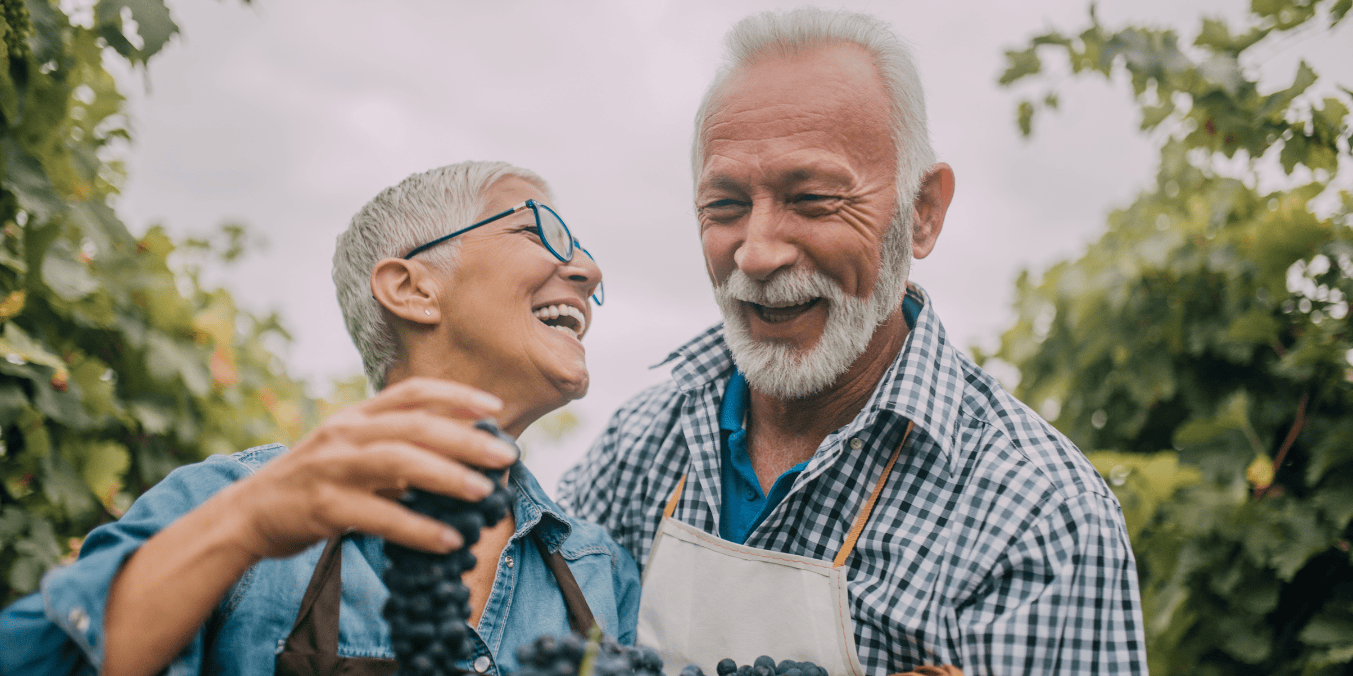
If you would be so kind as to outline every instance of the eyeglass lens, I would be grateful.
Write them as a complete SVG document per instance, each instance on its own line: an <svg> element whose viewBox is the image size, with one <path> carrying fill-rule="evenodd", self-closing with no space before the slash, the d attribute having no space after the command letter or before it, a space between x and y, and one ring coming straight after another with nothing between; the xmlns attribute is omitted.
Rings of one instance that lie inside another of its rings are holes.
<svg viewBox="0 0 1353 676"><path fill-rule="evenodd" d="M573 252L572 239L562 220L548 206L537 204L534 210L537 216L541 237L555 255L566 261L571 260Z"/></svg>
<svg viewBox="0 0 1353 676"><path fill-rule="evenodd" d="M598 280L592 296L593 301L599 306L604 305L605 296L603 282ZM580 250L595 262L595 257L584 247L583 247L575 241L575 247Z"/></svg>

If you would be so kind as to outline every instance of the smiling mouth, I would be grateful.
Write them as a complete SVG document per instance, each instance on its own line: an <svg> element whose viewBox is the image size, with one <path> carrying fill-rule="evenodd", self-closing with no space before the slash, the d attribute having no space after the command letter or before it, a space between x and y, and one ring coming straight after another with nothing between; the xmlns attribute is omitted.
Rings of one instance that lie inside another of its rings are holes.
<svg viewBox="0 0 1353 676"><path fill-rule="evenodd" d="M793 305L775 307L747 302L759 319L768 323L780 323L792 320L798 317L814 307L823 299L815 298L807 302Z"/></svg>
<svg viewBox="0 0 1353 676"><path fill-rule="evenodd" d="M531 311L535 317L547 326L567 334L576 339L580 340L586 329L586 320L582 311L573 306L565 304L545 305Z"/></svg>

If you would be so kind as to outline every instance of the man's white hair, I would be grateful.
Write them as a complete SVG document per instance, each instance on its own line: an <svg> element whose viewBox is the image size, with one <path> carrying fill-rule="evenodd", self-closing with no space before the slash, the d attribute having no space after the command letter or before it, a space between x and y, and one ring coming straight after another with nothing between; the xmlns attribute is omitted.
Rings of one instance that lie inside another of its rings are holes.
<svg viewBox="0 0 1353 676"><path fill-rule="evenodd" d="M503 178L514 176L534 184L552 201L547 183L535 173L503 162L467 161L412 175L393 187L386 188L357 212L346 231L338 236L332 271L338 300L349 333L362 358L365 373L372 390L384 389L389 371L400 356L401 347L392 316L372 295L370 276L377 263L384 258L402 257L417 246L470 225L484 209L490 187ZM419 254L417 259L430 266L449 271L457 261L460 241L457 237Z"/></svg>
<svg viewBox="0 0 1353 676"><path fill-rule="evenodd" d="M692 167L697 183L702 168L704 130L715 95L732 73L765 57L799 55L828 45L853 44L863 48L874 63L890 101L890 133L894 142L898 161L896 182L899 210L908 212L926 172L936 161L928 130L923 88L910 48L884 21L868 14L805 7L787 12L768 11L746 17L733 26L725 36L726 60L706 91L697 114L692 149Z"/></svg>

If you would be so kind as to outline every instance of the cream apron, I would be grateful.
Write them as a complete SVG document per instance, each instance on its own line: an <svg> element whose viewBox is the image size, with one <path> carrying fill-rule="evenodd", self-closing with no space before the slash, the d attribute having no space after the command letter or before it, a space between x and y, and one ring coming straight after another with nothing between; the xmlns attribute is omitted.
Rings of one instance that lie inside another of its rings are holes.
<svg viewBox="0 0 1353 676"><path fill-rule="evenodd" d="M811 661L833 676L864 676L859 662L849 604L845 564L913 427L910 422L902 441L894 451L835 559L831 562L763 550L727 541L672 518L687 478L683 477L669 500L644 573L636 643L657 648L668 671L673 673L690 663L709 670L722 658L731 658L739 664L752 664L757 657L766 654L778 660Z"/></svg>

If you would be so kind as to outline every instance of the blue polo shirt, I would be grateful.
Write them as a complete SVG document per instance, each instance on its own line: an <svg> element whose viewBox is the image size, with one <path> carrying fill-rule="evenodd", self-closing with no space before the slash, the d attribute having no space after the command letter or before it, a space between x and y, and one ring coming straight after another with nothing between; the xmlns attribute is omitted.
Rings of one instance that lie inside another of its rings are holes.
<svg viewBox="0 0 1353 676"><path fill-rule="evenodd" d="M774 482L769 493L763 493L749 457L744 421L749 400L749 386L744 376L734 367L720 410L720 425L723 441L721 451L721 475L722 497L720 512L720 535L723 539L741 544L745 542L748 536L785 497L793 485L797 477L807 467L807 460L787 470ZM903 316L909 328L914 327L922 306L911 294L906 294L902 306Z"/></svg>

